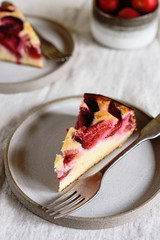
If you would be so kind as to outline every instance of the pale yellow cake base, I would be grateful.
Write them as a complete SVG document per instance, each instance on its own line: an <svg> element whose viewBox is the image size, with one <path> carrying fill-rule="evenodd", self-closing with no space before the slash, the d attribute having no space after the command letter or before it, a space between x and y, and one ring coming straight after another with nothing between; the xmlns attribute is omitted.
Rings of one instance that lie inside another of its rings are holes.
<svg viewBox="0 0 160 240"><path fill-rule="evenodd" d="M109 138L104 141L100 141L97 145L89 150L85 150L82 156L79 158L74 167L71 171L64 179L60 181L59 186L59 190L60 192L76 180L84 173L89 169L99 162L101 160L108 155L114 150L117 148L122 146L123 144L128 138L132 133L133 132L128 132L123 135L119 136L113 136ZM57 157L59 156L58 154Z"/></svg>
<svg viewBox="0 0 160 240"><path fill-rule="evenodd" d="M23 52L23 53L22 57L23 56L20 60L20 63L23 64L37 67L41 68L43 67L41 58L40 60L31 58L27 58L29 57ZM17 60L15 56L11 53L4 47L1 44L0 46L0 60L5 61L7 61L17 63Z"/></svg>

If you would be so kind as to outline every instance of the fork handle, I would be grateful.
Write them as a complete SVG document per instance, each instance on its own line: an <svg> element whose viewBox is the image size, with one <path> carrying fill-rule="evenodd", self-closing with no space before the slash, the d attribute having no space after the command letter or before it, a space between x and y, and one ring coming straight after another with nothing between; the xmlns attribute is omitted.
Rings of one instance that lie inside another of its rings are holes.
<svg viewBox="0 0 160 240"><path fill-rule="evenodd" d="M107 171L112 167L120 160L131 151L141 143L145 141L146 140L152 139L157 137L160 136L160 114L155 118L153 119L141 130L139 135L137 139L134 141L127 147L123 150L100 170L100 172L103 174Z"/></svg>

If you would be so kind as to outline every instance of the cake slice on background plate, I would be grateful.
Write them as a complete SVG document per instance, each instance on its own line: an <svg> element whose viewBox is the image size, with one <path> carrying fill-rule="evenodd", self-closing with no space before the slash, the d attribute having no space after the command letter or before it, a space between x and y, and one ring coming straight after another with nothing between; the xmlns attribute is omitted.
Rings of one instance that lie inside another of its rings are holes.
<svg viewBox="0 0 160 240"><path fill-rule="evenodd" d="M84 173L93 166L117 148L122 146L123 144L133 132L136 127L136 121L135 117L134 110L114 100L104 96L95 94L84 94L83 100L82 100L78 117L75 127L71 127L68 131L63 144L61 151L62 151L62 155L57 154L54 165L58 180L59 180L59 190L60 192L76 180Z"/></svg>
<svg viewBox="0 0 160 240"><path fill-rule="evenodd" d="M24 64L42 68L43 64L42 63L42 55L40 47L40 43L39 39L36 34L29 22L26 20L24 16L19 9L18 9L11 3L7 2L3 2L1 6L0 7L0 60L8 61L13 62L20 64Z"/></svg>

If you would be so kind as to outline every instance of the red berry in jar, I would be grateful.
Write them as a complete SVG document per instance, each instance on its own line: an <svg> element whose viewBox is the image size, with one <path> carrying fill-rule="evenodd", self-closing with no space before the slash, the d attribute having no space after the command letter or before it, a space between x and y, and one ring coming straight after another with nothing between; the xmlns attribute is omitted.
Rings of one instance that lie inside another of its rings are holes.
<svg viewBox="0 0 160 240"><path fill-rule="evenodd" d="M135 9L131 8L124 8L120 10L118 14L118 17L123 18L132 18L139 17L140 16L139 11L138 13Z"/></svg>
<svg viewBox="0 0 160 240"><path fill-rule="evenodd" d="M117 10L119 4L119 0L98 0L99 6L102 11L107 12L113 12Z"/></svg>
<svg viewBox="0 0 160 240"><path fill-rule="evenodd" d="M153 11L154 10L155 10L158 5L158 0L132 0L132 6L136 9L144 13L148 13Z"/></svg>

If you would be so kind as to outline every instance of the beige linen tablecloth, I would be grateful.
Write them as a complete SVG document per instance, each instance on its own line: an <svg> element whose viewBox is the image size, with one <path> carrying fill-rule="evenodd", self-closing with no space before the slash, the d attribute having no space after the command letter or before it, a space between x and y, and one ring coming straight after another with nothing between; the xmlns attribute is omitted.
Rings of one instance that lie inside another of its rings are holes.
<svg viewBox="0 0 160 240"><path fill-rule="evenodd" d="M97 93L125 101L139 107L147 113L154 117L160 112L160 39L159 32L155 41L146 48L133 51L119 51L105 48L97 44L92 38L89 24L91 5L91 0L81 0L77 1L71 0L66 1L64 0L46 0L26 1L14 0L15 4L25 13L29 13L48 17L64 24L76 35L75 44L77 48L76 60L66 74L59 79L53 84L37 90L24 93L10 94L0 94L0 110L1 114L0 119L0 240L9 240L21 239L19 240L46 239L48 240L55 239L67 240L72 239L78 240L82 239L137 240L156 240L160 239L160 202L155 206L149 212L132 222L113 228L101 230L82 230L70 229L52 224L38 217L27 210L16 198L12 193L5 177L4 164L4 155L7 139L16 125L31 109L40 104L61 97L80 94L87 92Z"/></svg>

